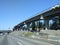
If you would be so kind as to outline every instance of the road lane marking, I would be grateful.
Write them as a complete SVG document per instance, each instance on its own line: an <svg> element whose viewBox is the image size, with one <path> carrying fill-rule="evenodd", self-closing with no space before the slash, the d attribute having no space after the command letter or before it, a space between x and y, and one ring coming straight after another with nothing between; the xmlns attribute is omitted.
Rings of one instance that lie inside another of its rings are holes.
<svg viewBox="0 0 60 45"><path fill-rule="evenodd" d="M19 41L17 42L19 45L23 45L22 44L19 39L11 36L8 37L12 37L10 38L15 40L16 39Z"/></svg>
<svg viewBox="0 0 60 45"><path fill-rule="evenodd" d="M13 38L11 39L17 39L19 41L17 43L20 45L24 45L20 42L22 41L18 39L18 38L10 36L11 37ZM40 41L37 41L29 39L24 38L24 39L34 42L40 43ZM47 43L46 41L45 43ZM50 43L49 42L49 44L50 44ZM52 43L52 45L53 45L53 44Z"/></svg>
<svg viewBox="0 0 60 45"><path fill-rule="evenodd" d="M22 45L22 43L18 42L19 45Z"/></svg>

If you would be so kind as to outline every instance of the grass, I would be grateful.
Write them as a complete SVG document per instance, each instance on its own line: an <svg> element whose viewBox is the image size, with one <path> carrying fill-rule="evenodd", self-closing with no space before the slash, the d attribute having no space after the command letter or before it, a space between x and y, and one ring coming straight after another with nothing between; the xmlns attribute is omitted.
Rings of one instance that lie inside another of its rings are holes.
<svg viewBox="0 0 60 45"><path fill-rule="evenodd" d="M28 37L29 36L34 35L34 33L32 32L24 32L23 35Z"/></svg>

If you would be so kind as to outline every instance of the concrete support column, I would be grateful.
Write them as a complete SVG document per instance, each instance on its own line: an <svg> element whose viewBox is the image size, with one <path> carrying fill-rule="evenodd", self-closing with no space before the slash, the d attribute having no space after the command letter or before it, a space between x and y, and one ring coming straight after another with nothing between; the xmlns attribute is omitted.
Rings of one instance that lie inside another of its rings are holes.
<svg viewBox="0 0 60 45"><path fill-rule="evenodd" d="M41 24L40 25L40 21L41 20L37 21L37 32L41 31L40 30Z"/></svg>
<svg viewBox="0 0 60 45"><path fill-rule="evenodd" d="M21 30L21 27L18 29Z"/></svg>
<svg viewBox="0 0 60 45"><path fill-rule="evenodd" d="M30 23L28 23L27 26L28 31L29 31L30 25Z"/></svg>
<svg viewBox="0 0 60 45"><path fill-rule="evenodd" d="M23 30L23 24L21 27L21 30Z"/></svg>
<svg viewBox="0 0 60 45"><path fill-rule="evenodd" d="M35 28L35 21L33 21L32 24L32 31L36 31Z"/></svg>
<svg viewBox="0 0 60 45"><path fill-rule="evenodd" d="M20 30L22 30L22 26L20 26Z"/></svg>
<svg viewBox="0 0 60 45"><path fill-rule="evenodd" d="M60 24L60 15L59 17L59 26Z"/></svg>
<svg viewBox="0 0 60 45"><path fill-rule="evenodd" d="M55 22L58 24L60 24L60 16L55 16Z"/></svg>
<svg viewBox="0 0 60 45"><path fill-rule="evenodd" d="M45 30L48 30L49 28L49 20L47 19L44 21L45 25Z"/></svg>

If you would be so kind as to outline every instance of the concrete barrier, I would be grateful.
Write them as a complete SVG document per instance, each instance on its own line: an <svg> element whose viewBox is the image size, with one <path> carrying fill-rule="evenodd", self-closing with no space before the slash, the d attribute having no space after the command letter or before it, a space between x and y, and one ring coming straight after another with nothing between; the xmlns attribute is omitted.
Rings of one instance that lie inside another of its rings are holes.
<svg viewBox="0 0 60 45"><path fill-rule="evenodd" d="M60 36L60 30L55 31L57 30L41 30L40 34L41 33L45 33L49 35L53 35Z"/></svg>

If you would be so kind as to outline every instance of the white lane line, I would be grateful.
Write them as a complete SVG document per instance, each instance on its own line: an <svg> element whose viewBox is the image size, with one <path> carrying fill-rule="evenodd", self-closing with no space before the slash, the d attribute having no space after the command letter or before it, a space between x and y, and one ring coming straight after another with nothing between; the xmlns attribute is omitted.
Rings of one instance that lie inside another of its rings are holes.
<svg viewBox="0 0 60 45"><path fill-rule="evenodd" d="M18 38L17 38L10 36L8 36L15 40L16 39L19 41L17 42L19 45L23 45Z"/></svg>
<svg viewBox="0 0 60 45"><path fill-rule="evenodd" d="M52 41L59 42L60 44L60 40L59 40L47 39L49 41ZM43 38L42 38L39 39L42 39L47 40Z"/></svg>
<svg viewBox="0 0 60 45"><path fill-rule="evenodd" d="M47 40L53 41L57 41L59 40L48 39Z"/></svg>
<svg viewBox="0 0 60 45"><path fill-rule="evenodd" d="M22 45L22 43L18 42L19 45Z"/></svg>

